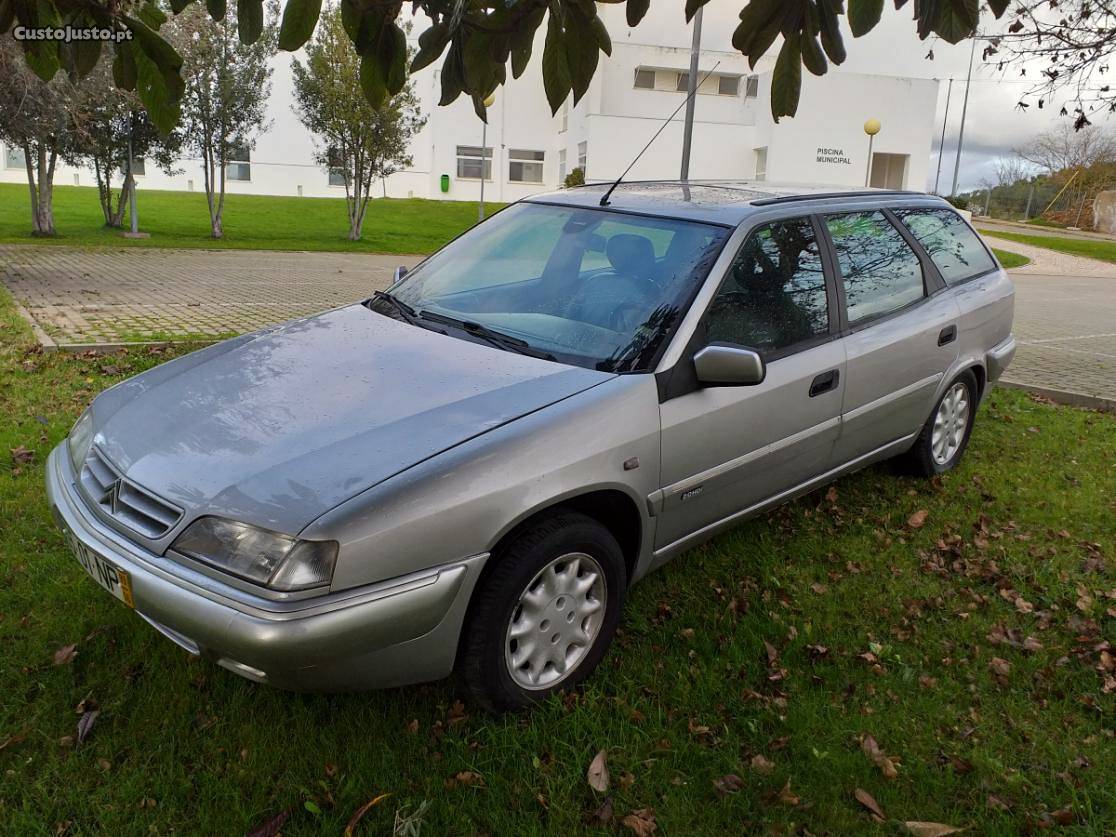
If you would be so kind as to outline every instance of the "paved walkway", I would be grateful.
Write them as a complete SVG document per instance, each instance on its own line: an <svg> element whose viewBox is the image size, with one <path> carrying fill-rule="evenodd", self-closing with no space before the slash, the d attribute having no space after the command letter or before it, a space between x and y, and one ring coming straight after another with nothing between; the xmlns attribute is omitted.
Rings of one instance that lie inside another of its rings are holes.
<svg viewBox="0 0 1116 837"><path fill-rule="evenodd" d="M0 245L0 280L52 341L64 346L175 339L249 331L271 323L346 304L387 286L397 264L416 265L419 256L241 251L163 250L83 250L54 246ZM1033 259L1032 264L1012 272L1017 287L1015 332L1020 346L1005 379L1015 383L1109 399L1116 405L1116 265L993 238L996 244Z"/></svg>
<svg viewBox="0 0 1116 837"><path fill-rule="evenodd" d="M979 217L973 219L973 225L982 230L1001 231L1031 236L1046 237L1055 237L1112 242L1116 240L1116 236L1100 232L1084 230L1073 230L1005 220Z"/></svg>
<svg viewBox="0 0 1116 837"><path fill-rule="evenodd" d="M164 340L250 331L269 324L342 305L369 296L373 290L387 288L396 265L416 265L421 256L226 250L222 251L145 249L113 250L87 250L49 245L0 245L0 280L48 336L60 346Z"/></svg>

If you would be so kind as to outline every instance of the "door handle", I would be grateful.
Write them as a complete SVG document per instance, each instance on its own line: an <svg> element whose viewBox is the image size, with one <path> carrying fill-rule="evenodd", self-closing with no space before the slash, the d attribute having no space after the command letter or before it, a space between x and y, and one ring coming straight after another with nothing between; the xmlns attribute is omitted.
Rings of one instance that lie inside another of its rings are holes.
<svg viewBox="0 0 1116 837"><path fill-rule="evenodd" d="M941 330L938 337L938 345L941 346L947 345L955 340L957 335L957 329L956 325L950 325Z"/></svg>
<svg viewBox="0 0 1116 837"><path fill-rule="evenodd" d="M839 379L839 370L834 369L821 374L814 378L811 384L809 392L809 397L814 397L825 392L836 389Z"/></svg>

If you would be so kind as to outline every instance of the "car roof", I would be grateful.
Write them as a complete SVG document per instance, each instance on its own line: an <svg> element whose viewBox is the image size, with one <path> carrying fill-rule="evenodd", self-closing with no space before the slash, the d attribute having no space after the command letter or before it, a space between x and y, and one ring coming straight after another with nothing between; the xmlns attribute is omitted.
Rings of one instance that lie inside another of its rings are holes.
<svg viewBox="0 0 1116 837"><path fill-rule="evenodd" d="M620 183L610 195L607 206L611 209L655 216L670 217L735 226L766 207L788 203L823 204L827 207L834 204L885 205L900 202L915 202L949 206L944 200L921 192L874 189L854 189L846 186L789 184L748 181L704 181L659 180ZM532 196L524 200L531 202L597 208L612 183L595 183ZM818 211L816 206L802 206L802 212Z"/></svg>

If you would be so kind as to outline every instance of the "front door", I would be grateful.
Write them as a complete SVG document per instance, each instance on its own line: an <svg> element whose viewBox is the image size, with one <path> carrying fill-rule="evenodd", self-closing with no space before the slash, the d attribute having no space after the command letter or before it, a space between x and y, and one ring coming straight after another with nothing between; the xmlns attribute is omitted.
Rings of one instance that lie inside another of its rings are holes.
<svg viewBox="0 0 1116 837"><path fill-rule="evenodd" d="M656 549L663 548L825 472L830 467L833 445L838 434L845 375L844 345L837 335L834 286L825 279L819 229L808 216L763 224L748 236L709 306L690 346L698 348L715 342L759 350L766 360L766 378L755 386L699 386L662 402L662 488L656 498Z"/></svg>

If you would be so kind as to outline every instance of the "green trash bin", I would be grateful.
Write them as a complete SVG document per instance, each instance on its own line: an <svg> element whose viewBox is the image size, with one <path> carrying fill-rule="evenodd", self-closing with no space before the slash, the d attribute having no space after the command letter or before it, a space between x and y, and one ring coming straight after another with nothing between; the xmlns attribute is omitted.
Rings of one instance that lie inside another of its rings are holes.
<svg viewBox="0 0 1116 837"><path fill-rule="evenodd" d="M450 178L448 174L442 174L440 177L440 188L442 193L448 193L450 189Z"/></svg>

